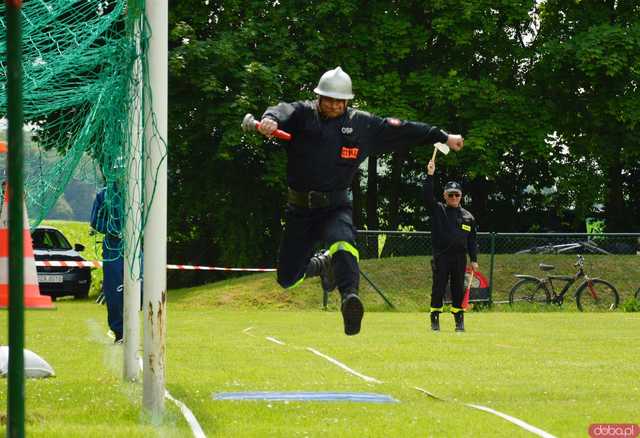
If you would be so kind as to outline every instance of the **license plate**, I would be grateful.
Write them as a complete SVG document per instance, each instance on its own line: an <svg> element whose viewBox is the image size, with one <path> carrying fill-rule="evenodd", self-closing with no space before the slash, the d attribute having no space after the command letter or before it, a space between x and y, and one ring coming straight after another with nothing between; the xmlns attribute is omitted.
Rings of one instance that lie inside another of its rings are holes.
<svg viewBox="0 0 640 438"><path fill-rule="evenodd" d="M38 282L41 283L62 283L63 281L63 276L61 275L38 275Z"/></svg>

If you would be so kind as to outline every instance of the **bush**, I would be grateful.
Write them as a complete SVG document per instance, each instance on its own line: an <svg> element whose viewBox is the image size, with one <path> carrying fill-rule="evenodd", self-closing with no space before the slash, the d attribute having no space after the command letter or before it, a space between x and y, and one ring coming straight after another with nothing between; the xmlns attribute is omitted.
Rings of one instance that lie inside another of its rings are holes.
<svg viewBox="0 0 640 438"><path fill-rule="evenodd" d="M640 312L640 299L631 297L633 298L631 298L626 299L622 305L622 309L626 312Z"/></svg>

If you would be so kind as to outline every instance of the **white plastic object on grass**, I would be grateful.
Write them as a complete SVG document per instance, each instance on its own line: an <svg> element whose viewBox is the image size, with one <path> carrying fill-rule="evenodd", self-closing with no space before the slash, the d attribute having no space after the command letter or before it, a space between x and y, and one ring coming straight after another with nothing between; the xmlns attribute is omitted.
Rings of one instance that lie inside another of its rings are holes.
<svg viewBox="0 0 640 438"><path fill-rule="evenodd" d="M52 367L43 359L35 353L27 349L24 349L25 378L43 378L55 376L55 373ZM0 377L6 377L8 373L9 351L9 346L0 346Z"/></svg>

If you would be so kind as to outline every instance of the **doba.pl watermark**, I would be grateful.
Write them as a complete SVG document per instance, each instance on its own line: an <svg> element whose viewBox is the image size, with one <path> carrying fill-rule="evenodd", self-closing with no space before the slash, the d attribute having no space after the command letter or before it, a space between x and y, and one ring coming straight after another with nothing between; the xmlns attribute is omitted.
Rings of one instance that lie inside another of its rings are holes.
<svg viewBox="0 0 640 438"><path fill-rule="evenodd" d="M636 438L640 433L640 425L636 424L592 424L589 428L589 436L592 438L606 437L629 438Z"/></svg>

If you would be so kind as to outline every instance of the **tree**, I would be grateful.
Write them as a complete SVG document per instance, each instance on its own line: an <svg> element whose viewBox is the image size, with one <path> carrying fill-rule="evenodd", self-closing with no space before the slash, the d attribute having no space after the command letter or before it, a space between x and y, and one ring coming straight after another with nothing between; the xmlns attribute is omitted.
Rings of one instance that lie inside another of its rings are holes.
<svg viewBox="0 0 640 438"><path fill-rule="evenodd" d="M580 179L589 182L584 188L594 193L602 193L606 210L606 231L626 231L639 220L628 213L633 200L630 194L638 192L638 180L629 179L640 153L640 141L636 133L640 118L638 82L640 78L640 16L637 1L601 1L569 2L554 0L541 3L539 7L541 26L535 45L539 58L531 77L539 94L545 97L552 112L559 137L558 142L568 148L569 154L565 161L566 165L584 169ZM578 197L575 201L593 203L594 199ZM589 211L591 205L578 205L578 211ZM580 185L568 184L580 190Z"/></svg>
<svg viewBox="0 0 640 438"><path fill-rule="evenodd" d="M170 208L169 225L171 253L183 260L204 263L272 266L275 262L286 192L285 155L279 143L240 131L239 123L247 111L259 116L266 107L281 101L315 98L312 92L322 72L339 65L352 76L356 96L353 106L379 115L425 121L466 136L466 148L439 161L438 173L445 179L461 180L482 229L499 231L541 228L547 215L560 217L565 206L592 203L584 186L585 175L577 173L576 159L609 163L596 173L606 180L619 166L624 197L632 194L632 186L629 145L636 141L624 133L638 121L629 87L622 87L624 110L615 112L614 137L625 136L618 161L614 154L598 155L587 138L602 131L594 125L576 132L579 117L612 117L612 99L606 102L609 113L587 112L596 101L572 104L588 72L586 39L581 52L569 33L579 31L559 22L563 30L553 31L554 21L565 9L573 14L595 8L590 2L568 7L557 1L542 3L520 0L483 1L354 1L338 0L295 2L172 0L170 7ZM385 227L408 224L424 230L428 226L419 188L431 147L409 148L404 155L386 155L370 160L363 194L355 190L357 223ZM615 59L625 55L629 66L609 59L617 78L628 79L638 58L631 59L635 43L621 42ZM559 191L555 198L545 190L554 187ZM576 47L569 49L558 42L567 40ZM555 131L561 141L548 141ZM620 42L617 31L608 36ZM538 19L543 22L536 36ZM571 154L563 153L568 143ZM579 69L571 66L580 60Z"/></svg>

